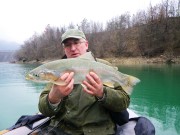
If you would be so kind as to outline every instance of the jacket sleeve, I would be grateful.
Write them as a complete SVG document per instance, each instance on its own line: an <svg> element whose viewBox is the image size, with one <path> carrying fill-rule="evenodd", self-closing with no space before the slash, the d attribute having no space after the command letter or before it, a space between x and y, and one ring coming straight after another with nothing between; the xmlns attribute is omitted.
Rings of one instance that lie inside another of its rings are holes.
<svg viewBox="0 0 180 135"><path fill-rule="evenodd" d="M124 110L127 109L130 103L130 98L128 94L124 91L120 85L116 84L114 88L109 88L111 87L104 86L105 98L102 102L103 106L106 108L115 112L119 112Z"/></svg>
<svg viewBox="0 0 180 135"><path fill-rule="evenodd" d="M38 108L39 106L39 111L44 115L48 117L50 117L57 114L61 108L63 108L62 106L64 105L63 101L63 99L57 107L53 107L49 102L48 99L48 95L52 87L52 84L48 84L44 89L42 93L40 94Z"/></svg>

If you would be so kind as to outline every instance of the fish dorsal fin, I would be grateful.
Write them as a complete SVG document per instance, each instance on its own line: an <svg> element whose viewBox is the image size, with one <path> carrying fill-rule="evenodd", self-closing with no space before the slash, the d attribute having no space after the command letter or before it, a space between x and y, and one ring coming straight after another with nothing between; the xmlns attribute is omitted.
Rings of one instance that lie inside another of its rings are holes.
<svg viewBox="0 0 180 135"><path fill-rule="evenodd" d="M93 56L92 52L86 52L86 53L78 57L79 58L89 60L95 61L95 57Z"/></svg>
<svg viewBox="0 0 180 135"><path fill-rule="evenodd" d="M118 71L118 67L116 67L111 63L103 59L97 58L96 59L97 61L101 63L105 64L112 67L116 70Z"/></svg>

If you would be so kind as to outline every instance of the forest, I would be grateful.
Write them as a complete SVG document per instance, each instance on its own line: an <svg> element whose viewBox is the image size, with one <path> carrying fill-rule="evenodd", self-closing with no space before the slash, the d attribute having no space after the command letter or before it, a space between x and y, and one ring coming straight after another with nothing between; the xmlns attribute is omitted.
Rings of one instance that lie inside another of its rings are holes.
<svg viewBox="0 0 180 135"><path fill-rule="evenodd" d="M35 33L27 40L23 43L20 49L15 52L15 58L19 61L30 61L35 60L37 61L51 59L56 59L60 58L64 55L62 46L61 45L61 35L68 29L73 28L77 28L83 31L86 35L87 39L89 43L89 49L94 53L96 57L104 58L115 57L142 57L149 58L163 56L169 58L180 57L180 0L166 0L161 3L154 6L149 5L148 9L139 11L135 14L132 15L128 12L112 18L104 24L99 22L88 21L85 17L80 24L74 24L72 23L67 26L59 27L55 27L48 24L43 33L39 34Z"/></svg>

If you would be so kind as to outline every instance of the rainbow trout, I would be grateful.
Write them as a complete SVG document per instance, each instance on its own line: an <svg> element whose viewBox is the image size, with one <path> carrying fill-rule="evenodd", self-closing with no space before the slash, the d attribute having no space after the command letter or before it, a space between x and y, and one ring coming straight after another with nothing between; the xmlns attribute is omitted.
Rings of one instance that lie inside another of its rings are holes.
<svg viewBox="0 0 180 135"><path fill-rule="evenodd" d="M36 68L31 71L26 75L26 79L35 82L46 83L50 82L59 85L65 85L65 83L66 82L57 80L59 76L67 72L74 72L74 84L81 84L83 83L81 82L87 78L85 77L88 73L92 71L96 73L99 76L103 83L105 85L113 88L115 83L119 83L125 91L129 94L131 94L133 86L140 81L138 78L119 72L115 67L108 65L95 61L94 57L92 56L90 52L87 52L86 54L76 58L62 59L53 61L42 65Z"/></svg>

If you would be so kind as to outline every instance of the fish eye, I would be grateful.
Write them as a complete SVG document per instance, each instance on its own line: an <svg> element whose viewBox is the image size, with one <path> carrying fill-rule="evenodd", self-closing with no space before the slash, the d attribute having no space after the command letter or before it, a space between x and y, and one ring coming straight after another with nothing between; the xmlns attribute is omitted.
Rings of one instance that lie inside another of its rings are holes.
<svg viewBox="0 0 180 135"><path fill-rule="evenodd" d="M38 77L38 74L33 74L33 76Z"/></svg>

